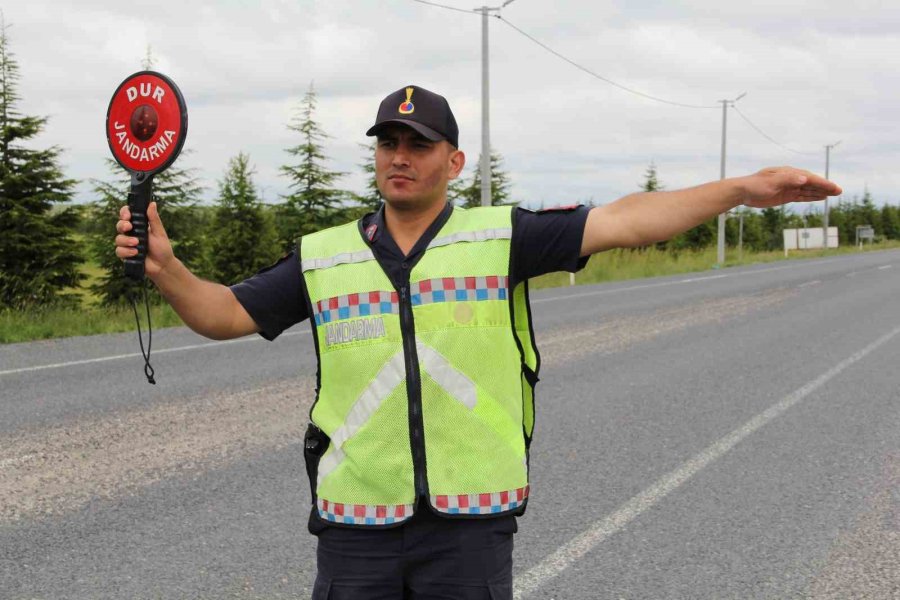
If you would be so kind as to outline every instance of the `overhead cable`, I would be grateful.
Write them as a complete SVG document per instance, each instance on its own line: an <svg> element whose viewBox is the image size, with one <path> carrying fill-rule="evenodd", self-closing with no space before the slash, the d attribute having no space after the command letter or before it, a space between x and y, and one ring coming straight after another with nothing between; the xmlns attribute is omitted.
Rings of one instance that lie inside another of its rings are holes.
<svg viewBox="0 0 900 600"><path fill-rule="evenodd" d="M636 95L659 102L671 105L688 108L706 109L719 108L715 105L700 105L690 104L672 101L650 95L628 87L611 80L577 63L556 51L516 26L500 15L493 15L498 19L522 35L554 55L582 71L598 79L623 90Z"/></svg>
<svg viewBox="0 0 900 600"><path fill-rule="evenodd" d="M731 104L731 106L744 121L748 124L762 136L769 141L787 151L800 155L818 155L818 153L799 151L789 147L777 141L767 134L760 128L751 121L739 110L735 104Z"/></svg>
<svg viewBox="0 0 900 600"><path fill-rule="evenodd" d="M412 0L415 2L438 7L444 8L450 10L472 14L477 14L478 11L462 9L442 4L432 2L424 0Z"/></svg>

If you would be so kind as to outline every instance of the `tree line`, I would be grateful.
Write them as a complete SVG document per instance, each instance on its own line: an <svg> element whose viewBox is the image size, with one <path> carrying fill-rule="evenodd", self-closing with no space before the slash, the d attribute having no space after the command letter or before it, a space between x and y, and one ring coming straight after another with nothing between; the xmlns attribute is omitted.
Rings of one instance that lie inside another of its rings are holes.
<svg viewBox="0 0 900 600"><path fill-rule="evenodd" d="M122 266L112 247L118 210L126 202L131 180L112 158L107 160L111 179L91 181L95 200L83 205L72 205L76 181L66 177L60 167L61 147L34 149L32 141L46 127L48 118L24 115L18 111L19 67L10 48L5 25L0 24L0 309L27 309L52 305L78 305L79 297L72 291L86 280L80 267L86 263L97 265L101 272L89 288L104 306L124 304L135 288L124 278ZM203 277L230 285L246 278L290 251L299 236L354 219L379 207L382 200L375 181L374 144L361 145L366 157L359 166L366 175L366 186L362 194L339 188L339 181L346 174L328 168L324 149L328 136L316 119L316 91L310 86L287 127L296 135L296 144L286 149L287 161L279 170L288 183L288 191L276 204L263 203L254 180L254 169L249 156L241 151L228 161L212 206L201 203L202 188L194 170L173 166L154 177L154 194L177 256L193 271ZM868 190L861 200L841 201L830 211L830 224L839 228L842 243L852 240L856 225L872 225L878 237L900 240L900 207L886 206L877 209ZM780 209L743 210L743 245L752 250L780 249L783 227L822 225L820 214L797 215ZM700 249L715 242L715 219L658 246L674 251ZM481 172L476 168L471 178L452 181L447 195L457 206L480 206ZM510 194L510 181L499 153L490 154L493 205L516 204ZM648 192L662 188L652 162L640 187ZM738 244L738 219L727 220L727 244ZM153 67L149 52L143 68Z"/></svg>
<svg viewBox="0 0 900 600"><path fill-rule="evenodd" d="M76 181L66 177L59 166L62 149L56 146L35 151L29 143L45 129L47 118L21 115L18 111L19 65L10 49L6 26L0 23L0 309L26 309L51 305L77 305L79 297L72 291L86 280L79 267L86 263L97 265L101 272L89 289L103 305L125 304L136 288L124 278L120 260L114 255L113 242L118 211L127 199L131 178L113 159L106 159L111 179L91 181L96 200L83 205L72 205ZM328 168L324 145L329 137L315 118L317 96L310 86L287 127L297 138L296 144L286 149L287 161L279 170L288 183L288 192L275 204L264 203L254 180L255 171L249 156L241 151L228 161L212 206L202 204L203 189L194 170L173 166L154 177L154 195L177 257L201 277L230 284L246 278L290 251L299 236L360 217L380 206L382 200L375 181L374 144L362 145L367 157L360 166L368 177L364 193L356 193L337 186L344 173ZM449 199L462 206L480 205L480 172L467 181L454 180ZM492 156L493 201L496 205L508 202L510 185L499 154ZM141 66L147 70L154 66L149 51Z"/></svg>
<svg viewBox="0 0 900 600"><path fill-rule="evenodd" d="M823 215L816 204L803 205L797 205L801 212L787 212L784 206L759 210L742 206L729 214L726 223L726 245L735 247L740 243L748 250L758 252L779 250L783 248L783 230L793 228L821 228L823 224ZM829 227L837 227L839 243L843 245L855 243L856 227L865 225L872 226L877 240L900 240L900 206L886 204L879 208L867 187L862 198L854 197L848 200L841 198L829 202ZM656 244L656 248L674 251L687 250L700 250L716 243L718 217L716 217L667 241ZM665 189L659 179L657 166L651 162L639 187L644 191L655 191Z"/></svg>

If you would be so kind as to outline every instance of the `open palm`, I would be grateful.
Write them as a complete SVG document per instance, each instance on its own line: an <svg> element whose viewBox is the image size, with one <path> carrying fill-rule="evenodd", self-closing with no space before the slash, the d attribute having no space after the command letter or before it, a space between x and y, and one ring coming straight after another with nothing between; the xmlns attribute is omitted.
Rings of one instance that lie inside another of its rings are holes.
<svg viewBox="0 0 900 600"><path fill-rule="evenodd" d="M788 167L773 167L761 170L754 176L747 178L746 188L747 198L743 203L747 206L758 208L765 208L777 206L790 202L809 202L823 200L827 197L842 194L841 187L809 171Z"/></svg>

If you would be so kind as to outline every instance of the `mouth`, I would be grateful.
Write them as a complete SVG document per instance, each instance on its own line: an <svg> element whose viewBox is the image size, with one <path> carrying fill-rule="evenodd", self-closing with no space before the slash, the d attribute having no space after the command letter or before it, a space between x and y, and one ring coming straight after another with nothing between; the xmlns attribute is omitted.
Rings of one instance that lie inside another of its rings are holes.
<svg viewBox="0 0 900 600"><path fill-rule="evenodd" d="M402 175L396 174L388 176L388 180L391 181L413 181L414 179L410 177Z"/></svg>

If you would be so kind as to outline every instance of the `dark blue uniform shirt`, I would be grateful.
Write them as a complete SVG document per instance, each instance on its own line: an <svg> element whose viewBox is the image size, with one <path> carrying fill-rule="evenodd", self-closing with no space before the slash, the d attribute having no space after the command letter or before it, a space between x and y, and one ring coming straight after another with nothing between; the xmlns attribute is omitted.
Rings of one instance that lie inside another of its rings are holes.
<svg viewBox="0 0 900 600"><path fill-rule="evenodd" d="M544 274L557 271L577 272L586 264L587 258L580 258L580 252L584 228L589 208L582 206L532 212L518 207L514 210L511 246L511 290L519 282ZM268 340L274 339L285 330L309 317L305 299L303 279L298 258L295 250L250 278L230 287L238 300L261 330L261 335ZM363 230L370 234L370 246L394 284L406 281L412 268L449 217L454 207L449 204L418 241L407 256L403 254L385 227L383 209L363 217Z"/></svg>

